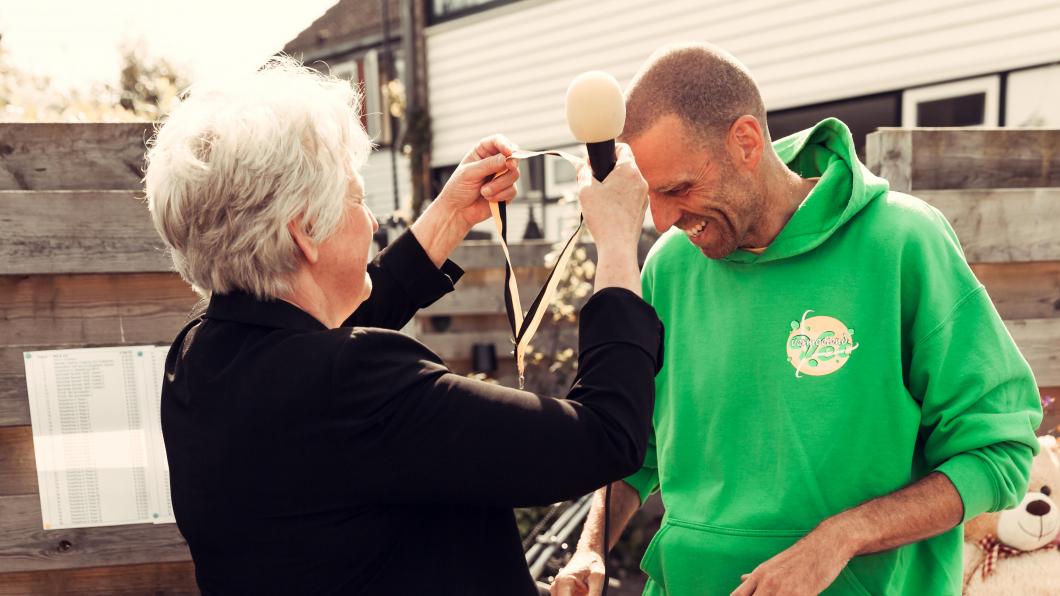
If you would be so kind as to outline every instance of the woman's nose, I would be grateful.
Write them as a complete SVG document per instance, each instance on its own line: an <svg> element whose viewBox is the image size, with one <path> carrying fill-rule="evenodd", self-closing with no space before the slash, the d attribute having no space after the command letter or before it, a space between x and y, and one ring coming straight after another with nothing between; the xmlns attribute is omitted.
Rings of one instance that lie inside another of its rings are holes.
<svg viewBox="0 0 1060 596"><path fill-rule="evenodd" d="M372 228L373 234L378 231L379 227L378 222L371 209L366 206L368 213L372 223Z"/></svg>

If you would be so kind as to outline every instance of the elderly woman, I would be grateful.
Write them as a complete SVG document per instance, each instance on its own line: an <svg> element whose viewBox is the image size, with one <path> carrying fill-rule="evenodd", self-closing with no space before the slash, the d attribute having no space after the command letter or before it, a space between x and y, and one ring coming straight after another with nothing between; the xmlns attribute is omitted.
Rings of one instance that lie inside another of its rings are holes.
<svg viewBox="0 0 1060 596"><path fill-rule="evenodd" d="M451 372L431 350L399 331L417 311L452 290L462 271L446 258L475 224L489 217L488 201L511 201L518 176L508 141L498 136L481 141L465 158L438 197L407 232L369 263L369 248L378 224L364 203L364 185L357 172L372 147L358 119L356 95L347 82L313 73L286 59L276 59L257 73L213 87L195 88L161 127L149 150L146 189L153 220L183 278L209 298L208 309L179 332L167 359L161 407L176 520L192 552L198 584L205 594L392 594L537 595L525 564L511 507L566 500L636 471L645 455L654 397L653 377L661 364L661 323L640 296L635 246L646 203L646 186L624 146L615 172L601 185L582 167L582 208L599 247L596 292L581 311L579 377L564 400L479 382Z"/></svg>

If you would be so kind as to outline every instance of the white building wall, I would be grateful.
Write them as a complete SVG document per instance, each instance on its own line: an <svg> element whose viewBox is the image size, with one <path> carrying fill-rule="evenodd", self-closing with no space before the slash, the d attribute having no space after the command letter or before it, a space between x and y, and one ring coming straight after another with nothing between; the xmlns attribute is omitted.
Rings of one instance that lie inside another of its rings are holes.
<svg viewBox="0 0 1060 596"><path fill-rule="evenodd" d="M393 167L391 161L391 151L387 149L381 149L372 152L367 162L361 171L365 183L366 193L366 203L378 219L384 219L395 212L393 174ZM411 177L408 157L398 153L397 160L398 195L402 209L408 209L411 204Z"/></svg>
<svg viewBox="0 0 1060 596"><path fill-rule="evenodd" d="M626 85L645 58L661 44L680 41L711 41L729 50L749 66L759 82L768 109L773 110L909 87L1060 60L1060 3L1056 0L861 0L733 0L710 1L672 0L525 0L427 29L428 79L434 138L432 165L454 165L477 138L501 130L524 148L536 149L570 144L573 140L565 125L563 99L569 81L583 70L604 69Z"/></svg>

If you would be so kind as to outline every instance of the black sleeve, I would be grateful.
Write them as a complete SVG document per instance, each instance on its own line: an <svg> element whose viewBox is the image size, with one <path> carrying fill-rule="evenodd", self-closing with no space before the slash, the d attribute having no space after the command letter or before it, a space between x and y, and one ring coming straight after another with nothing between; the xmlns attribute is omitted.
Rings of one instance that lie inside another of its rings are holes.
<svg viewBox="0 0 1060 596"><path fill-rule="evenodd" d="M410 231L406 231L375 257L367 267L373 286L370 297L342 324L346 327L361 326L400 329L410 320L416 311L433 303L453 289L455 284L464 273L462 269L451 261L446 261L441 268L435 267L419 243Z"/></svg>
<svg viewBox="0 0 1060 596"><path fill-rule="evenodd" d="M645 455L654 404L654 377L662 363L662 326L653 308L628 290L606 289L592 297L581 311L579 373L566 399L555 399L479 381L450 372L430 350L409 337L385 331L355 330L336 366L335 417L348 427L342 446L354 492L365 499L389 502L445 502L500 506L545 504L575 497L637 471Z"/></svg>

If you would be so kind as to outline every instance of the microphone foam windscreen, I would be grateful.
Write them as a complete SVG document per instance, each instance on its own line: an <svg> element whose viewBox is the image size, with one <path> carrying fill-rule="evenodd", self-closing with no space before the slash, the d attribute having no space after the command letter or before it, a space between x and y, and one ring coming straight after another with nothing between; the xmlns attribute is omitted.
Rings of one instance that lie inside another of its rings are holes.
<svg viewBox="0 0 1060 596"><path fill-rule="evenodd" d="M625 106L622 91L617 80L609 74L601 71L590 71L577 76L569 85L566 96L566 114L569 127L574 137L581 142L594 143L614 139L620 135L623 129L625 117Z"/></svg>

